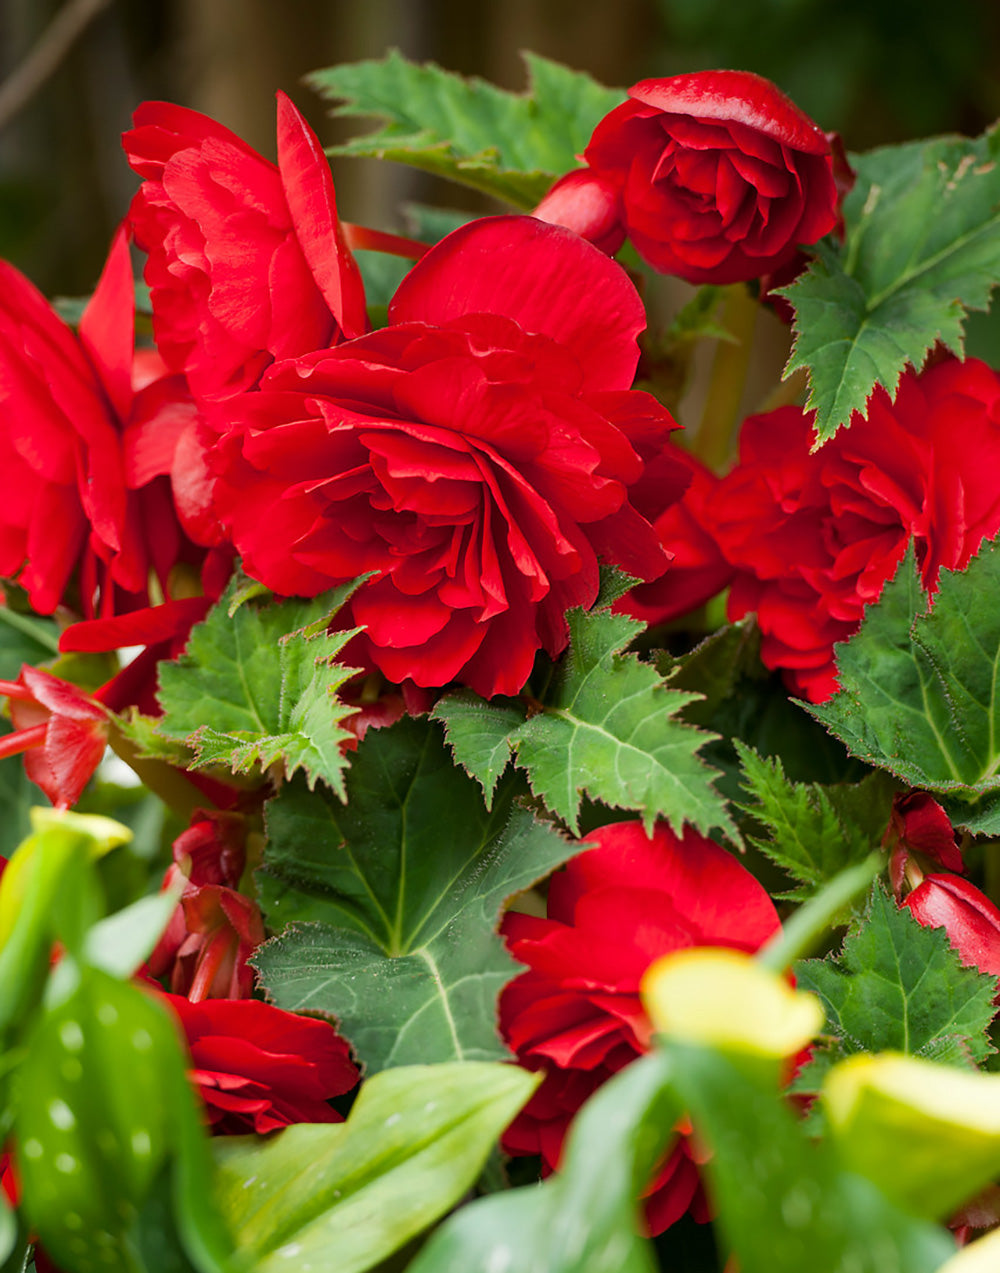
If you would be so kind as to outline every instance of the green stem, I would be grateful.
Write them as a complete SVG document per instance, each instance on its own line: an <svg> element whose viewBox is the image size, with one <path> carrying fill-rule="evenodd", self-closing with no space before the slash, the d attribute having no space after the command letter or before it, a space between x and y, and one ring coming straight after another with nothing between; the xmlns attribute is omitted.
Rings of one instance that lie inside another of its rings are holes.
<svg viewBox="0 0 1000 1273"><path fill-rule="evenodd" d="M713 362L711 378L701 420L692 448L693 453L712 469L720 472L727 466L732 452L752 346L758 304L744 284L733 284L725 288L726 297L721 324L734 337L733 341L719 341Z"/></svg>
<svg viewBox="0 0 1000 1273"><path fill-rule="evenodd" d="M188 821L196 808L204 808L213 804L209 797L187 779L183 773L162 761L149 758L140 758L138 748L112 723L109 733L108 743L117 756L132 768L144 785L184 821Z"/></svg>
<svg viewBox="0 0 1000 1273"><path fill-rule="evenodd" d="M864 891L886 865L886 855L880 851L874 851L862 862L839 873L815 896L798 909L783 926L780 932L760 950L758 957L764 966L778 973L785 971L799 958L813 950L827 931L834 926L840 913L858 895Z"/></svg>

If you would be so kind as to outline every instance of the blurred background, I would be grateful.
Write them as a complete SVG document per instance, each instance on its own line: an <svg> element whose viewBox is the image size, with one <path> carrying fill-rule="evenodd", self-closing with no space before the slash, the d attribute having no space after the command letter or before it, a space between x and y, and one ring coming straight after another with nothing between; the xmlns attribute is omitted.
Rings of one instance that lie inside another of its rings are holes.
<svg viewBox="0 0 1000 1273"><path fill-rule="evenodd" d="M93 287L115 224L124 212L136 181L122 157L118 139L138 101L162 97L206 111L272 158L274 151L274 91L283 87L307 115L325 145L346 137L346 128L302 82L303 74L320 67L382 54L395 45L406 55L520 90L525 82L518 51L524 47L581 68L608 84L627 85L641 78L723 65L754 70L778 82L823 128L840 130L850 150L943 131L977 132L1000 115L1000 4L995 0L925 0L614 0L366 0L0 0L0 251L49 294L80 295ZM334 166L339 201L344 218L393 229L392 210L401 199L455 202L454 189L392 165L344 159Z"/></svg>

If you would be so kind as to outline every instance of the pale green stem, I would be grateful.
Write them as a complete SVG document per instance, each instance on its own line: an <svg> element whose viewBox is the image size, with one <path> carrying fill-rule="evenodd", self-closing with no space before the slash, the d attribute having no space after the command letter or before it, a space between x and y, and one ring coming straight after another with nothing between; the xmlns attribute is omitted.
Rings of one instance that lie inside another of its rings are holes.
<svg viewBox="0 0 1000 1273"><path fill-rule="evenodd" d="M839 873L816 895L799 908L788 920L779 932L758 953L759 961L774 972L784 972L798 959L812 951L839 918L846 907L863 892L886 865L886 854L876 850L862 862Z"/></svg>
<svg viewBox="0 0 1000 1273"><path fill-rule="evenodd" d="M722 326L734 337L733 341L719 341L714 358L710 382L700 424L691 449L708 467L718 472L726 469L732 453L752 347L758 304L744 284L732 284L725 289L726 297L722 317Z"/></svg>

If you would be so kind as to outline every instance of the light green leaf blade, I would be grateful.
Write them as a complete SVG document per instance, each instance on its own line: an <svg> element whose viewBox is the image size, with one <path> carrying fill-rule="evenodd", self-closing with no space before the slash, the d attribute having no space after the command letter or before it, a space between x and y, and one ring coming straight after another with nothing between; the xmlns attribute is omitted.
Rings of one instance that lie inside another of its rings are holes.
<svg viewBox="0 0 1000 1273"><path fill-rule="evenodd" d="M577 609L569 611L570 645L556 682L541 709L511 734L518 764L526 768L533 791L576 832L582 792L608 805L638 812L648 830L662 817L678 832L687 821L704 834L716 827L735 840L740 839L725 803L712 784L716 773L697 756L698 749L714 736L674 719L677 712L700 695L668 689L654 668L633 655L620 653L643 627L633 619L604 610L587 612Z"/></svg>
<svg viewBox="0 0 1000 1273"><path fill-rule="evenodd" d="M750 841L801 885L793 896L804 900L845 868L861 862L878 846L889 821L894 784L884 773L875 772L858 783L826 786L816 783L795 783L786 778L780 758L763 758L738 739L733 740L741 761L743 786L753 801L740 807L768 830L768 838L752 837Z"/></svg>
<svg viewBox="0 0 1000 1273"><path fill-rule="evenodd" d="M674 1085L701 1141L711 1152L703 1170L720 1233L744 1273L889 1273L934 1273L955 1249L954 1239L941 1227L904 1213L872 1183L842 1169L827 1142L815 1143L795 1119L782 1095L766 1085L745 1058L671 1039L663 1045L674 1066Z"/></svg>
<svg viewBox="0 0 1000 1273"><path fill-rule="evenodd" d="M352 736L339 724L355 710L340 701L335 692L357 669L337 664L337 656L357 629L328 633L327 628L356 585L348 584L307 601L294 599L267 605L250 598L237 605L241 581L235 580L204 621L193 628L184 656L159 665L159 699L164 712L154 731L169 744L180 743L194 751L193 768L219 763L240 774L281 762L289 778L302 768L311 786L321 779L342 795L344 770L349 766L341 744Z"/></svg>
<svg viewBox="0 0 1000 1273"><path fill-rule="evenodd" d="M994 602L1000 583L1000 546L990 540L963 572L942 571L932 610L920 584L912 548L877 603L867 609L861 629L846 643L835 647L841 690L828 703L808 709L854 753L869 763L889 770L910 785L948 794L971 803L1000 790L1000 613Z"/></svg>
<svg viewBox="0 0 1000 1273"><path fill-rule="evenodd" d="M513 94L477 78L464 79L431 63L417 65L392 50L385 58L342 65L314 72L307 80L323 97L343 102L333 113L339 116L375 116L383 125L376 131L331 149L330 154L390 158L479 189L529 211L540 200L556 177L572 169L600 119L624 99L623 91L604 88L587 76L532 54L525 54L531 84L526 94Z"/></svg>
<svg viewBox="0 0 1000 1273"><path fill-rule="evenodd" d="M962 1065L982 1061L995 1050L986 1035L993 1016L997 979L962 965L943 929L922 927L907 909L898 907L882 886L875 884L864 917L853 925L837 958L801 961L795 966L798 988L815 992L824 1003L830 1028L845 1053L897 1050Z"/></svg>
<svg viewBox="0 0 1000 1273"><path fill-rule="evenodd" d="M503 901L533 884L580 849L513 803L519 786L513 778L502 783L490 812L485 809L478 784L452 764L438 724L406 717L391 728L370 732L358 749L347 783L348 802L343 806L329 792L291 783L268 805L265 867L257 873L260 902L272 927L292 926L257 951L253 959L268 995L283 1009L316 1011L335 1016L369 1072L421 1061L504 1059L508 1054L496 1033L496 995L518 969L496 932Z"/></svg>
<svg viewBox="0 0 1000 1273"><path fill-rule="evenodd" d="M518 1273L655 1273L657 1266L651 1243L639 1234L638 1199L667 1147L681 1108L672 1087L672 1065L662 1052L655 1052L630 1065L599 1089L582 1108L570 1131L560 1172L536 1187L499 1194L473 1202L452 1216L430 1239L407 1273L494 1273L500 1269Z"/></svg>
<svg viewBox="0 0 1000 1273"><path fill-rule="evenodd" d="M974 141L950 136L851 156L859 177L845 203L846 241L841 250L825 244L811 269L783 292L797 310L795 345L785 375L805 366L811 379L808 406L816 410L816 431L821 442L832 436L865 402L878 383L892 395L907 363L919 369L929 349L939 340L961 357L963 349L963 325L968 309L988 309L990 293L1000 277L1000 132L995 128Z"/></svg>
<svg viewBox="0 0 1000 1273"><path fill-rule="evenodd" d="M92 1269L132 1269L123 1251L128 1233L171 1148L172 1121L165 1095L170 1067L183 1072L177 1032L166 1012L138 990L95 969L78 968L78 985L69 997L43 1014L29 1037L23 1073L31 1079L19 1085L15 1127L24 1210L34 1231L58 1265L85 1273Z"/></svg>
<svg viewBox="0 0 1000 1273"><path fill-rule="evenodd" d="M431 717L445 724L446 738L457 762L482 786L487 808L491 807L497 783L510 762L512 751L511 735L525 721L525 709L516 700L496 698L487 701L469 690L459 690L443 695L431 713Z"/></svg>
<svg viewBox="0 0 1000 1273"><path fill-rule="evenodd" d="M272 1138L219 1138L212 1143L217 1165L214 1194L221 1213L238 1242L237 1252L259 1273L285 1273L291 1267L335 1267L341 1273L362 1273L390 1256L456 1204L476 1180L495 1141L532 1092L538 1078L510 1065L464 1063L400 1068L366 1080L345 1124L293 1125Z"/></svg>

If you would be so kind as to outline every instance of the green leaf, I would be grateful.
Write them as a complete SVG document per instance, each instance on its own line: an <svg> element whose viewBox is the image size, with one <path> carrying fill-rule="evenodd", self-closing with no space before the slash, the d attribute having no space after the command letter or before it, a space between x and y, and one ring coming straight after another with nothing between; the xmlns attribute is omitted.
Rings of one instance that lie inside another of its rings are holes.
<svg viewBox="0 0 1000 1273"><path fill-rule="evenodd" d="M576 832L582 792L610 806L639 812L648 831L662 817L678 832L686 821L705 833L716 827L735 840L740 839L723 799L712 785L716 772L705 765L696 752L712 736L672 718L698 695L667 688L653 667L622 651L644 626L624 615L576 609L569 611L570 645L553 687L540 710L511 733L510 740L537 796Z"/></svg>
<svg viewBox="0 0 1000 1273"><path fill-rule="evenodd" d="M503 700L499 696L487 701L470 690L458 690L443 696L430 714L432 718L444 724L448 743L456 760L482 786L487 808L491 808L496 785L510 763L512 751L511 735L524 723L525 710L515 699Z"/></svg>
<svg viewBox="0 0 1000 1273"><path fill-rule="evenodd" d="M877 603L867 609L861 628L847 643L835 647L841 690L828 703L808 709L865 762L888 769L911 786L949 793L969 802L1000 790L1000 697L997 672L1000 665L1000 609L993 603L1000 586L1000 546L990 540L962 573L942 570L932 609L921 587L912 547Z"/></svg>
<svg viewBox="0 0 1000 1273"><path fill-rule="evenodd" d="M337 665L335 658L358 629L329 633L327 628L356 585L351 583L307 601L291 600L265 606L248 599L230 612L240 582L234 581L205 620L193 628L185 654L175 661L159 664L159 699L164 712L156 731L169 742L180 742L194 751L192 766L226 765L236 774L281 763L288 778L303 769L311 786L320 778L343 796L343 774L349 763L341 746L351 735L338 724L355 710L336 698L336 691L357 669Z"/></svg>
<svg viewBox="0 0 1000 1273"><path fill-rule="evenodd" d="M0 679L16 680L24 663L33 666L49 662L58 657L58 628L52 620L22 613L5 605L0 605Z"/></svg>
<svg viewBox="0 0 1000 1273"><path fill-rule="evenodd" d="M555 178L579 165L576 156L584 150L598 121L625 98L623 91L603 88L588 76L526 52L530 86L526 94L512 94L477 78L464 79L431 63L417 65L393 50L383 59L341 65L312 73L307 80L324 98L344 102L332 112L338 116L375 116L383 125L379 130L330 149L330 154L385 158L405 163L486 192L528 211L542 198Z"/></svg>
<svg viewBox="0 0 1000 1273"><path fill-rule="evenodd" d="M754 801L741 807L769 830L768 839L751 838L752 843L803 886L790 895L804 900L844 868L864 860L879 843L889 821L894 784L882 773L869 774L861 783L826 787L820 784L793 783L786 778L780 759L764 759L738 739L733 741L741 760L744 787Z"/></svg>
<svg viewBox="0 0 1000 1273"><path fill-rule="evenodd" d="M571 1128L560 1171L540 1185L480 1199L457 1212L436 1232L409 1268L408 1273L576 1273L655 1273L657 1265L650 1242L639 1234L638 1198L661 1159L681 1109L672 1088L673 1066L662 1052L655 1052L630 1065L603 1086L586 1103Z"/></svg>
<svg viewBox="0 0 1000 1273"><path fill-rule="evenodd" d="M995 1013L994 1000L998 979L962 965L943 929L922 927L907 908L899 908L881 885L875 884L864 917L851 927L839 957L799 962L795 970L799 988L815 992L824 1003L829 1025L845 1053L895 1050L960 1064L983 1061L994 1049L986 1034Z"/></svg>
<svg viewBox="0 0 1000 1273"><path fill-rule="evenodd" d="M18 1096L15 1131L24 1209L33 1229L59 1266L77 1271L133 1269L121 1248L167 1155L172 1134L169 1105L164 1098L164 1068L172 1063L183 1072L177 1032L166 1011L137 989L95 969L77 968L78 986L65 1000L45 1013L28 1039Z"/></svg>
<svg viewBox="0 0 1000 1273"><path fill-rule="evenodd" d="M238 1251L257 1273L276 1273L305 1268L336 1268L339 1273L362 1273L398 1250L457 1203L475 1181L494 1142L531 1093L538 1078L510 1065L468 1063L409 1067L378 1074L365 1082L345 1124L293 1125L272 1138L218 1138L212 1143L218 1165L214 1197L231 1231L238 1236Z"/></svg>
<svg viewBox="0 0 1000 1273"><path fill-rule="evenodd" d="M674 1085L703 1145L711 1151L703 1170L720 1234L730 1247L742 1273L889 1273L932 1273L956 1250L953 1238L941 1227L905 1214L868 1181L841 1168L828 1142L815 1143L797 1122L783 1099L763 1082L760 1073L733 1055L669 1038L663 1047L673 1064Z"/></svg>
<svg viewBox="0 0 1000 1273"><path fill-rule="evenodd" d="M857 170L856 186L845 201L846 241L841 251L826 241L810 271L782 292L796 308L795 343L785 374L805 366L810 378L809 408L815 408L818 441L826 441L857 411L862 411L873 388L880 383L892 396L905 365L921 366L927 352L938 340L961 357L963 350L963 325L968 309L987 310L991 290L1000 277L1000 130L993 129L976 140L948 137L880 149L851 159Z"/></svg>
<svg viewBox="0 0 1000 1273"><path fill-rule="evenodd" d="M500 785L491 811L485 810L478 785L452 764L437 723L406 718L390 728L370 731L358 749L347 783L348 802L343 806L328 792L290 783L267 807L268 844L264 869L257 872L260 902L273 928L295 921L284 934L260 947L252 960L270 997L282 1008L335 1015L369 1072L416 1062L502 1059L508 1055L495 1030L495 996L518 969L496 932L500 909L510 896L527 888L581 849L512 803L519 786L513 778Z"/></svg>

